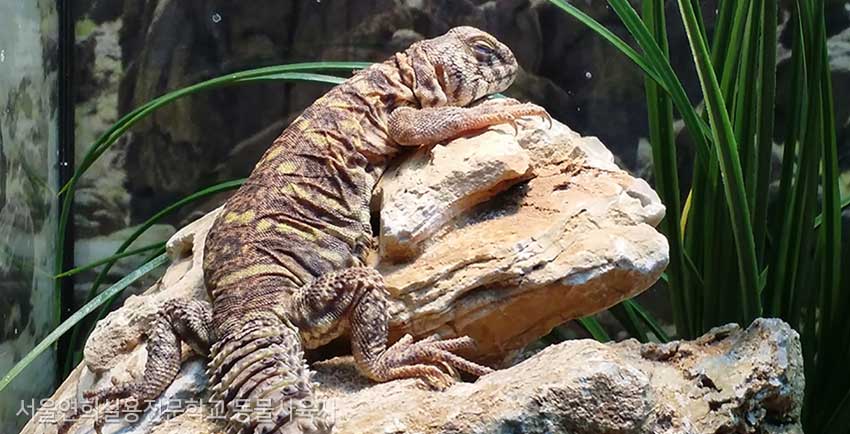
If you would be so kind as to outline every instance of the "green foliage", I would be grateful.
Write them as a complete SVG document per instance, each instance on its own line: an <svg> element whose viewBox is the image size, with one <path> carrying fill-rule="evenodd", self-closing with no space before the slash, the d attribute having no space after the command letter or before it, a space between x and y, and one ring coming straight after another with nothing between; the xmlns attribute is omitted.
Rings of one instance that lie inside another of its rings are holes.
<svg viewBox="0 0 850 434"><path fill-rule="evenodd" d="M720 1L714 33L710 42L696 0L677 0L703 95L704 113L689 104L668 60L664 0L644 0L641 17L626 0L607 1L643 51L637 53L611 32L564 0L549 0L613 44L644 71L656 187L669 212L661 227L670 242L670 264L666 274L678 335L691 338L730 320L745 324L760 316L781 317L801 333L806 377L804 427L810 433L847 433L850 408L850 376L839 374L850 362L850 322L846 318L850 304L850 278L842 279L839 270L850 262L841 256L841 211L850 201L840 199L833 102L827 54L823 0L797 0L790 2L793 39L788 107L792 115L780 131L774 131L778 3L774 0ZM673 127L674 106L696 148L692 186L682 207ZM771 175L771 151L775 137L782 137L783 159L780 173ZM620 308L613 310L632 334L644 335L628 312ZM778 179L777 194L768 194L773 179Z"/></svg>

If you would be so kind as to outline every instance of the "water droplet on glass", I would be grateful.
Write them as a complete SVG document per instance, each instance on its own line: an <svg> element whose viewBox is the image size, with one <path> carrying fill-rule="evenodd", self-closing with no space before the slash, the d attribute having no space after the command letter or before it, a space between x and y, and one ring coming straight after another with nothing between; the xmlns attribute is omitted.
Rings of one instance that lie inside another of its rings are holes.
<svg viewBox="0 0 850 434"><path fill-rule="evenodd" d="M1 50L0 51L0 62L5 62L5 50L3 49Z"/></svg>
<svg viewBox="0 0 850 434"><path fill-rule="evenodd" d="M222 18L222 16L218 13L213 13L211 17L212 22L217 24L217 23L221 22Z"/></svg>
<svg viewBox="0 0 850 434"><path fill-rule="evenodd" d="M585 78L587 79L591 79L592 77L592 73L588 71L585 74Z"/></svg>
<svg viewBox="0 0 850 434"><path fill-rule="evenodd" d="M582 108L581 110L581 107L578 107L576 108L577 112L581 112Z"/></svg>

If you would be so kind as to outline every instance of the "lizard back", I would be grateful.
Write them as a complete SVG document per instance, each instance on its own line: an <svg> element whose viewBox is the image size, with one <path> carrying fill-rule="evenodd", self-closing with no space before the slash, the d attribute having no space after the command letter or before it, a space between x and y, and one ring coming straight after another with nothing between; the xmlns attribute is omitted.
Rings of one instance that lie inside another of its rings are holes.
<svg viewBox="0 0 850 434"><path fill-rule="evenodd" d="M246 306L246 299L283 288L298 288L315 278L328 272L362 264L370 247L372 235L369 206L373 189L385 165L400 150L387 135L387 119L389 112L400 105L417 105L413 92L404 84L395 59L374 65L334 88L308 108L277 138L258 163L246 182L225 204L208 237L205 255L206 285L216 308L213 321L226 329Z"/></svg>

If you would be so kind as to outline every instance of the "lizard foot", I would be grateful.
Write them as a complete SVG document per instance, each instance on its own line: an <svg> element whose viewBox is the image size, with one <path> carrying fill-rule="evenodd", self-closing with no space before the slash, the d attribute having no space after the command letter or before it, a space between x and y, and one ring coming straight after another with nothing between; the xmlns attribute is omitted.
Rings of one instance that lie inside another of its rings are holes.
<svg viewBox="0 0 850 434"><path fill-rule="evenodd" d="M129 382L119 383L113 381L113 385L100 390L88 391L83 394L85 406L98 410L93 427L99 432L109 416L113 416L119 413L134 413L134 416L125 418L129 423L138 420L138 413L146 409L147 405L159 396L176 376L180 368L181 341L188 342L199 354L205 354L210 338L211 309L208 303L191 299L175 299L165 302L158 311L148 332L147 357L142 377ZM79 407L62 421L58 430L59 434L66 433L84 413L84 407Z"/></svg>
<svg viewBox="0 0 850 434"><path fill-rule="evenodd" d="M406 335L387 349L378 361L374 374L380 380L386 380L400 378L421 378L434 388L440 390L445 389L456 381L454 377L435 366L435 364L443 364L450 369L454 368L477 376L481 376L494 372L491 368L474 363L454 353L474 348L476 343L468 336L443 340L436 335L414 342L412 336Z"/></svg>
<svg viewBox="0 0 850 434"><path fill-rule="evenodd" d="M526 117L538 116L547 122L549 129L553 124L552 118L544 108L532 103L523 103L513 98L495 98L486 100L471 109L479 112L479 116L490 117L493 124L502 123L509 123L513 128L515 134L518 134L518 127L516 121L521 118Z"/></svg>

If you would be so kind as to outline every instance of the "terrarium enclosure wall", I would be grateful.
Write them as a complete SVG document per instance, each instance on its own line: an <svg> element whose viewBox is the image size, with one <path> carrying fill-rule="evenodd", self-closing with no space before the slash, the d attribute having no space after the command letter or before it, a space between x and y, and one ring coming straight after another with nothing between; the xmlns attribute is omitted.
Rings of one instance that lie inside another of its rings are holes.
<svg viewBox="0 0 850 434"><path fill-rule="evenodd" d="M264 81L210 90L173 102L133 127L101 156L77 183L68 230L59 234L59 188L69 180L70 169L83 163L92 143L125 114L166 92L231 72L270 65L323 60L379 62L417 40L438 35L457 25L471 25L490 32L514 51L521 67L520 76L505 95L541 104L555 118L584 135L598 136L617 157L619 165L652 183L653 177L643 73L600 36L545 0L265 0L239 1L209 0L0 0L0 320L0 373L4 373L63 319L86 302L96 282L102 290L142 264L149 256L144 252L124 258L107 272L95 267L57 283L55 274L112 255L140 225L166 207L210 185L246 176L271 142L292 119L330 87L321 83ZM48 351L4 392L0 401L0 433L16 433L28 417L20 413L21 401L50 396L58 381L80 358L79 347L88 323L79 336L64 336L59 353ZM834 0L825 2L829 65L833 82L840 170L845 173L850 163L850 1ZM144 249L149 253L181 227L219 206L229 193L219 193L183 205L157 222L125 250ZM666 2L670 60L694 105L702 98L693 59L675 0ZM792 110L783 91L792 77L787 2L781 2L777 59L777 126L787 122ZM622 37L629 32L605 1L575 0L570 2ZM672 317L663 284L640 295L645 305L671 329ZM693 166L693 143L681 133L678 170L683 193L688 191ZM714 30L717 1L699 1L709 34ZM124 292L124 296L150 286L154 273ZM62 270L56 268L56 251L62 246L67 252ZM615 333L621 329L612 319L600 318ZM782 156L778 146L772 162L779 167ZM575 327L572 332L585 337L585 331ZM62 112L73 121L60 123ZM70 69L61 77L60 65Z"/></svg>
<svg viewBox="0 0 850 434"><path fill-rule="evenodd" d="M0 372L6 372L56 326L56 306L53 292L55 268L53 253L56 249L58 206L56 192L59 178L58 41L58 15L55 1L0 1L0 325ZM57 371L55 353L49 350L9 389L0 394L0 432L12 433L29 418L18 413L22 403L49 396L55 385Z"/></svg>

